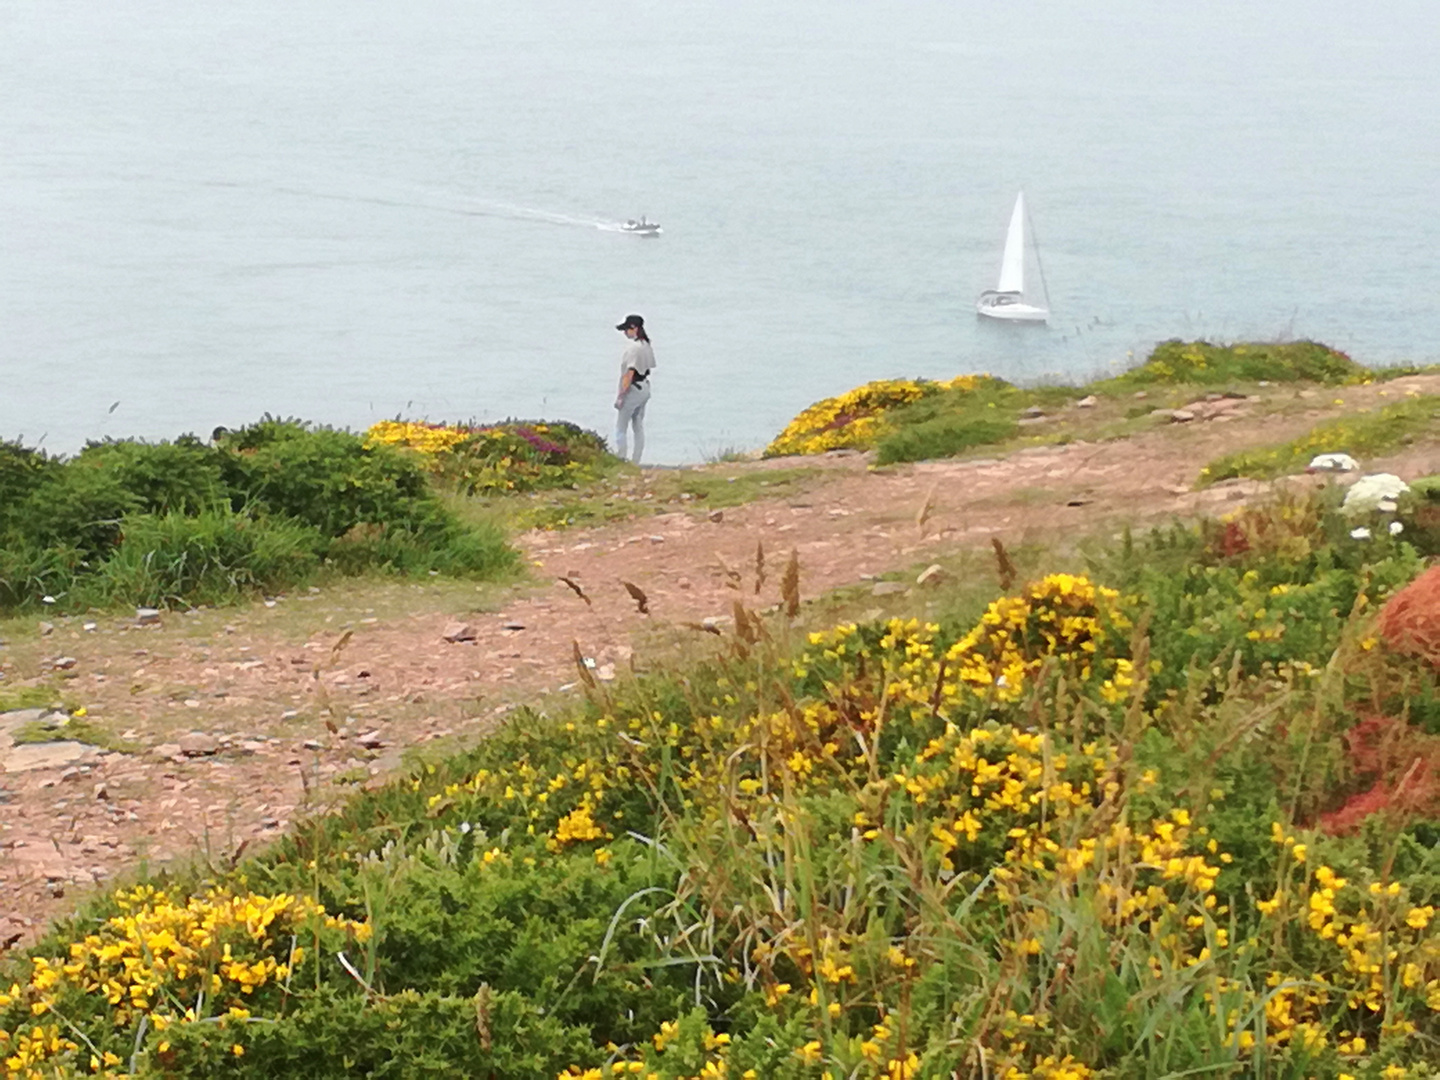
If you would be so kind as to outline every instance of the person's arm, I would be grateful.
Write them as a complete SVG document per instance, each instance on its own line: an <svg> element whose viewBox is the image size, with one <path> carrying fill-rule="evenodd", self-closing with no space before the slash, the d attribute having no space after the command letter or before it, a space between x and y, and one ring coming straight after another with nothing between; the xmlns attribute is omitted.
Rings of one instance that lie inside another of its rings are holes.
<svg viewBox="0 0 1440 1080"><path fill-rule="evenodd" d="M632 384L636 373L634 368L627 366L623 371L615 403L615 409L621 408L626 393Z"/></svg>

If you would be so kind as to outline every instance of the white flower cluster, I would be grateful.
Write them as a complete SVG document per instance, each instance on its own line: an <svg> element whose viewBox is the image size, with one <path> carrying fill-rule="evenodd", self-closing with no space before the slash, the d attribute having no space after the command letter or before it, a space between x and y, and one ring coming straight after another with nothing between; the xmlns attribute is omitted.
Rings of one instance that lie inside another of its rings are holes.
<svg viewBox="0 0 1440 1080"><path fill-rule="evenodd" d="M1398 497L1410 491L1409 485L1396 475L1387 473L1364 475L1350 487L1341 506L1341 512L1350 517L1377 514L1393 514L1398 508ZM1355 539L1371 539L1372 530L1365 526L1359 526L1351 530L1350 536ZM1390 535L1399 535L1403 530L1403 524L1395 519L1386 525Z"/></svg>

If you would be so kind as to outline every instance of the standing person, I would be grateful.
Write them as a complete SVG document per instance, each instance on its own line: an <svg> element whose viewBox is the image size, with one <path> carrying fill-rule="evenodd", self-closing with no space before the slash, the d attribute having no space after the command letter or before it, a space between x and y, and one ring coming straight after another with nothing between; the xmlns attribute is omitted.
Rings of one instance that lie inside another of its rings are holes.
<svg viewBox="0 0 1440 1080"><path fill-rule="evenodd" d="M620 381L615 406L618 411L615 443L618 456L624 459L627 455L627 431L633 424L634 434L633 462L639 464L644 445L643 421L646 406L651 396L649 376L656 364L653 349L640 315L630 314L616 328L624 333L629 341L622 355Z"/></svg>

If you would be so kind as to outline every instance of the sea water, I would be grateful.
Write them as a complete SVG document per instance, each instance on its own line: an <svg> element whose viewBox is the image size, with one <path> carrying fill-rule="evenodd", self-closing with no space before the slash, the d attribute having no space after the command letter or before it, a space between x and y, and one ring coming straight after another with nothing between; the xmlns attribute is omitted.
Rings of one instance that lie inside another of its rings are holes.
<svg viewBox="0 0 1440 1080"><path fill-rule="evenodd" d="M559 417L609 431L624 314L645 315L659 360L648 422L648 456L669 463L762 444L806 403L873 378L986 371L1016 380L1079 379L1124 367L1165 337L1319 338L1372 363L1440 360L1440 63L1440 7L1423 0L1358 5L1332 0L993 4L940 0L645 0L641 2L288 0L179 4L166 0L6 0L0 7L0 434L64 452L102 435L162 437L251 421L266 411L356 428L393 415L440 420ZM973 300L995 281L1010 206L1025 190L1054 315L1044 329L978 321ZM643 213L665 226L658 240L625 235L615 225Z"/></svg>

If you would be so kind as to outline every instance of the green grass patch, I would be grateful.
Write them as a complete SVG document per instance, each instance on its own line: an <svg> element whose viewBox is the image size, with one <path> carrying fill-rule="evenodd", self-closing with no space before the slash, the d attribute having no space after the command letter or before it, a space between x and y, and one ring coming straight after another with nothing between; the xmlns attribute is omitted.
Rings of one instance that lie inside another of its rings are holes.
<svg viewBox="0 0 1440 1080"><path fill-rule="evenodd" d="M996 379L984 379L974 386L946 389L888 412L875 445L877 465L950 457L978 447L1003 443L1017 437L1023 430L1019 422L1022 410L1034 406L1048 412L1062 408L1083 394L1072 387L1049 386L1022 388Z"/></svg>
<svg viewBox="0 0 1440 1080"><path fill-rule="evenodd" d="M910 426L900 427L881 439L877 449L876 461L877 465L951 457L973 448L1002 442L1014 437L1020 430L1015 416L984 416L949 415L936 418Z"/></svg>
<svg viewBox="0 0 1440 1080"><path fill-rule="evenodd" d="M64 724L45 723L40 721L32 721L17 728L12 734L12 740L16 745L37 744L64 741L75 741L107 750L131 754L144 752L144 744L120 738L106 727L87 718L71 716Z"/></svg>
<svg viewBox="0 0 1440 1080"><path fill-rule="evenodd" d="M62 695L52 688L40 686L0 687L0 713L25 709L62 707Z"/></svg>
<svg viewBox="0 0 1440 1080"><path fill-rule="evenodd" d="M597 481L573 491L543 492L500 498L475 497L452 502L465 521L499 523L511 530L593 527L688 508L701 510L731 508L760 499L790 497L801 493L823 478L824 470L817 467L761 468L743 463L668 470L629 471L617 479Z"/></svg>
<svg viewBox="0 0 1440 1080"><path fill-rule="evenodd" d="M1423 438L1440 435L1440 395L1421 395L1374 410L1320 423L1299 438L1265 447L1232 453L1211 462L1201 470L1198 483L1201 487L1232 478L1270 479L1303 471L1313 457L1321 453L1343 452L1359 459L1378 457L1395 452Z"/></svg>

